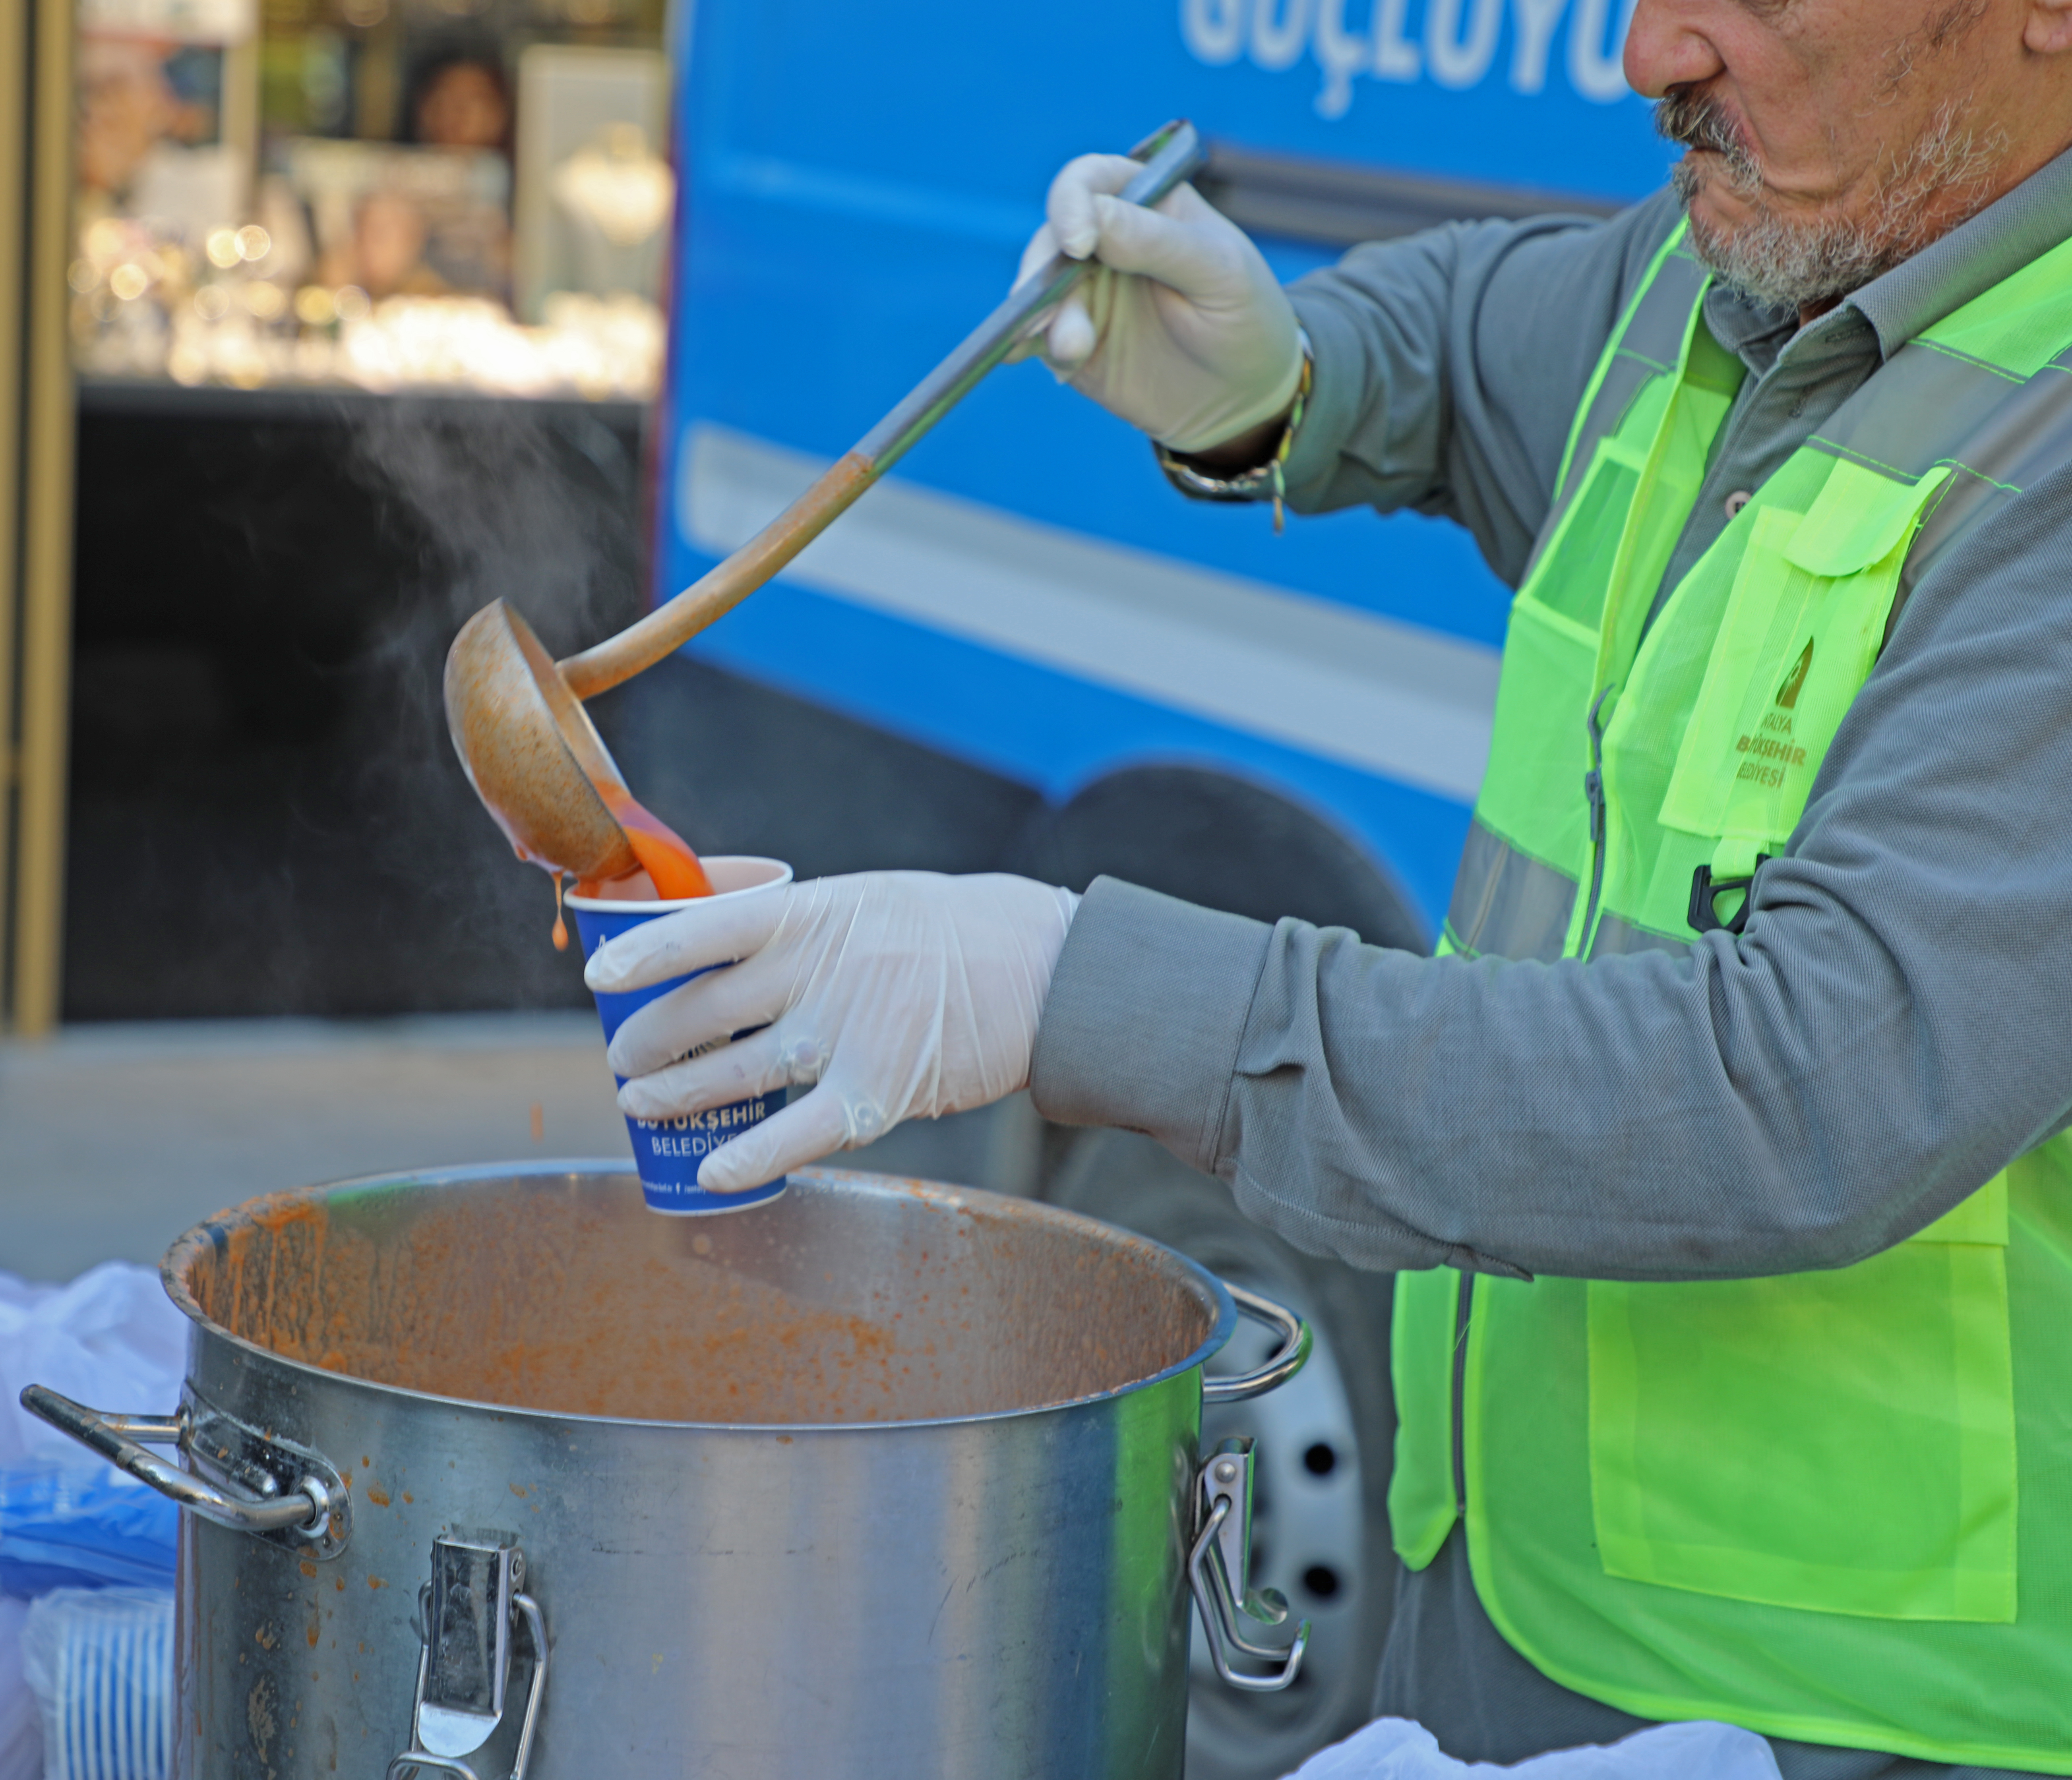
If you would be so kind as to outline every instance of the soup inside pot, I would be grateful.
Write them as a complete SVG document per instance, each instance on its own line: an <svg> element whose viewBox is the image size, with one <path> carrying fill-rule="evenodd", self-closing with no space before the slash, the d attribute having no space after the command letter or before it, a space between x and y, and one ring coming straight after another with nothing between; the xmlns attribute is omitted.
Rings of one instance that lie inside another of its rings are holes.
<svg viewBox="0 0 2072 1780"><path fill-rule="evenodd" d="M188 1313L274 1354L352 1377L441 1396L556 1413L717 1424L882 1423L1014 1412L1108 1392L1198 1357L1219 1325L1219 1297L1189 1262L1146 1240L1032 1202L867 1174L813 1169L795 1173L782 1198L732 1215L671 1219L647 1211L633 1175L545 1172L378 1182L273 1195L220 1215L180 1239L165 1263L169 1289Z"/></svg>

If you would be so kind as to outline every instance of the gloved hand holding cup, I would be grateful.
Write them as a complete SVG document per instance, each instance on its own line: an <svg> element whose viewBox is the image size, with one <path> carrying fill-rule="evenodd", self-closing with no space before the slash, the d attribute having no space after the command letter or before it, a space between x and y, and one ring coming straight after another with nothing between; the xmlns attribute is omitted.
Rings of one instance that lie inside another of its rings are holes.
<svg viewBox="0 0 2072 1780"><path fill-rule="evenodd" d="M798 1085L812 1091L710 1151L697 1172L701 1193L739 1194L835 1151L868 1143L902 1120L982 1106L1027 1086L1037 1025L1079 897L1071 891L1001 874L963 877L905 872L867 874L786 885L759 896L694 902L627 931L591 953L585 979L602 999L676 983L627 1015L608 1050L628 1118L675 1120Z"/></svg>
<svg viewBox="0 0 2072 1780"><path fill-rule="evenodd" d="M774 1198L785 1189L781 1174L750 1194L717 1196L699 1186L699 1170L707 1155L782 1108L786 1096L781 1088L701 1107L694 1112L646 1117L626 1107L627 1129L649 1209L676 1215L738 1211ZM758 901L770 902L791 884L791 868L775 860L742 856L708 857L703 863L716 894L693 902L617 901L571 894L565 898L586 958L594 958L615 939L666 921L672 911L688 907L730 911ZM608 1046L631 1016L676 987L678 976L664 972L621 989L597 989L595 997Z"/></svg>

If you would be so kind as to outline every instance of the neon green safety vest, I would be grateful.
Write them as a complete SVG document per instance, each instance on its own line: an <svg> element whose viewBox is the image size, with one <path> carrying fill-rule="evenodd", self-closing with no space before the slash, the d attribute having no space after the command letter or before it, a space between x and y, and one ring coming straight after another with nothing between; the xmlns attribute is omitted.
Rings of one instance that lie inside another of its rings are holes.
<svg viewBox="0 0 2072 1780"><path fill-rule="evenodd" d="M1462 1512L1478 1597L1505 1638L1551 1679L1649 1719L1720 1718L1779 1737L1944 1761L2072 1774L2072 1148L2061 1137L2029 1152L1919 1235L1853 1267L1791 1276L1676 1285L1464 1276L1450 1268L1401 1276L1395 1300L1394 1371L1400 1422L1390 1507L1398 1551L1413 1568L1429 1564ZM1705 276L1678 233L1663 249L1597 368L1508 631L1490 754L1445 934L1450 952L1553 960L1689 947L1701 930L1737 924L1758 861L1786 851L1828 744L1877 657L1897 600L1924 569L2048 465L2072 459L2072 242L2049 253L1906 344L1763 486L1647 623L1648 613L1744 373L1701 322Z"/></svg>

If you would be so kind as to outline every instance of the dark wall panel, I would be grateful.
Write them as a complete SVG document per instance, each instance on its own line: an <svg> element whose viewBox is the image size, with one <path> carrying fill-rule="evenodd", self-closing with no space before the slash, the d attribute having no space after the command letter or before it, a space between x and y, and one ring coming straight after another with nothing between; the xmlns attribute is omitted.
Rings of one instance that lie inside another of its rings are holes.
<svg viewBox="0 0 2072 1780"><path fill-rule="evenodd" d="M552 902L543 876L516 863L465 784L446 735L438 682L446 643L465 617L494 596L510 597L558 652L595 639L641 610L645 523L639 410L570 405L94 388L83 400L80 439L76 675L64 1014L70 1020L300 1013L333 1016L585 1004L578 966L548 946ZM775 853L808 874L894 864L956 870L997 865L1038 801L1031 791L697 663L675 660L598 701L595 715L635 788L702 849Z"/></svg>

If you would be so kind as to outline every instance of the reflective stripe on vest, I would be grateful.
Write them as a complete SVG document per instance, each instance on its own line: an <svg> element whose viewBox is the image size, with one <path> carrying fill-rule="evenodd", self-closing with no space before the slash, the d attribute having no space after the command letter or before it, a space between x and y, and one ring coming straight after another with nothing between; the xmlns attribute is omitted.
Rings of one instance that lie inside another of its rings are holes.
<svg viewBox="0 0 2072 1780"><path fill-rule="evenodd" d="M1945 1761L2072 1774L2072 1517L2052 1515L2072 1463L2072 1153L2059 1139L2019 1160L1915 1238L1856 1266L1815 1275L1682 1285L1478 1279L1463 1347L1457 1276L1444 1270L1398 1281L1395 1355L1400 1431L1390 1511L1406 1562L1428 1563L1455 1520L1455 1354L1471 1566L1481 1600L1508 1640L1555 1680L1646 1717L1721 1717L1777 1735ZM1552 512L1512 610L1489 769L1447 922L1447 950L1545 960L1688 951L1695 874L1733 884L1789 846L1823 756L1914 580L2035 475L2072 458L2072 243L2054 250L1904 347L1774 475L1647 620L1741 374L1702 326L1703 276L1672 237L1604 355L1581 409ZM1737 889L1712 904L1716 920L1737 913Z"/></svg>

